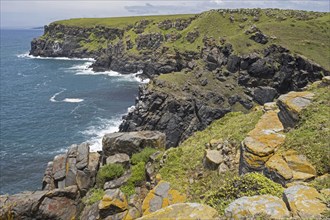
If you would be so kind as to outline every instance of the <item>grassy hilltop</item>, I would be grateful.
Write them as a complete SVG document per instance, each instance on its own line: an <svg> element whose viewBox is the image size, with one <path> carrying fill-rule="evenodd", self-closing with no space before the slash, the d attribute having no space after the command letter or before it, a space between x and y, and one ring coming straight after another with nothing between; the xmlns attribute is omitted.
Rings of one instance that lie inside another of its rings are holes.
<svg viewBox="0 0 330 220"><path fill-rule="evenodd" d="M100 26L125 30L123 39L129 39L134 42L138 35L135 30L141 20L148 21L140 34L154 33L169 34L178 34L182 36L179 39L165 42L161 47L168 47L172 50L185 51L194 51L199 52L203 44L203 38L211 36L216 39L221 39L232 44L236 54L245 54L255 51L259 51L274 43L285 47L291 51L302 55L314 61L329 70L330 68L330 55L329 51L330 45L330 13L324 13L300 11L271 9L241 9L239 10L212 10L196 15L179 15L126 17L116 18L82 18L58 21L51 24L58 24L70 26L89 28ZM253 24L265 34L270 37L270 41L266 44L260 44L250 40L250 36L245 33ZM174 21L177 19L193 19L186 29L178 30L173 27L166 30L160 27L158 23L168 20ZM91 33L89 42L85 42L84 46L90 50L95 50L101 47L106 47L108 43L115 43L120 39L113 39L112 42L105 42L105 39L98 39ZM188 34L198 30L199 35L194 42L189 42L187 38ZM135 44L132 49L126 52L136 54L144 52L143 50L138 51Z"/></svg>

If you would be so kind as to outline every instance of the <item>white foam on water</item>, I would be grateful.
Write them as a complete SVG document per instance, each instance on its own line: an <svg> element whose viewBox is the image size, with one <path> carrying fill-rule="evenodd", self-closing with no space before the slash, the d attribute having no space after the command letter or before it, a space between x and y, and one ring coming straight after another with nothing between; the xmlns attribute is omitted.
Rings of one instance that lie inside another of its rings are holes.
<svg viewBox="0 0 330 220"><path fill-rule="evenodd" d="M29 52L25 52L27 53L19 54L17 56L18 58L22 58L37 59L50 60L48 59L61 60L66 60L73 61L71 60L78 61L93 61L94 63L95 59L93 58L77 58L61 57L48 57L34 56L29 54Z"/></svg>
<svg viewBox="0 0 330 220"><path fill-rule="evenodd" d="M84 101L84 99L76 98L66 98L61 101L63 102L74 103L78 103Z"/></svg>
<svg viewBox="0 0 330 220"><path fill-rule="evenodd" d="M102 149L102 139L105 134L112 133L119 131L119 125L120 125L122 121L120 116L110 119L106 119L98 118L96 121L97 125L89 126L86 130L81 132L83 134L87 136L92 137L87 141L90 145L90 152L94 152L101 151Z"/></svg>
<svg viewBox="0 0 330 220"><path fill-rule="evenodd" d="M52 102L60 102L55 99L56 97L57 96L66 90L67 89L62 89L61 91L54 94L49 100Z"/></svg>

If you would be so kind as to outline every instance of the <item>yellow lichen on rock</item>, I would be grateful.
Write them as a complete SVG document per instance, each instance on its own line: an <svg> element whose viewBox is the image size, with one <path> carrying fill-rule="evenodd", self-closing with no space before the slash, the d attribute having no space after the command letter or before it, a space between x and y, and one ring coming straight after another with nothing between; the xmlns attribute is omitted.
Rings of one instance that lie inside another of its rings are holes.
<svg viewBox="0 0 330 220"><path fill-rule="evenodd" d="M170 188L170 184L169 183L164 181L160 181L155 188L150 191L147 195L143 202L142 207L142 209L143 215L147 215L160 209L173 204L178 203L185 202L187 197L176 190Z"/></svg>
<svg viewBox="0 0 330 220"><path fill-rule="evenodd" d="M301 91L303 92L290 92L284 95L281 95L278 100L279 102L284 103L282 104L286 106L286 108L292 112L297 114L301 112L301 110L305 108L310 102L314 96L314 94L310 92L306 91Z"/></svg>
<svg viewBox="0 0 330 220"><path fill-rule="evenodd" d="M321 196L321 194L314 188L306 186L300 185L296 185L286 189L283 196L285 201L290 209L294 217L307 218L317 218L322 217L322 213L326 211L327 209L326 205L320 200Z"/></svg>
<svg viewBox="0 0 330 220"><path fill-rule="evenodd" d="M150 214L144 216L138 219L139 220L153 220L157 219L176 220L193 220L191 219L197 220L195 219L203 220L216 219L218 216L218 212L213 208L209 206L201 204L195 203L178 203L166 207Z"/></svg>
<svg viewBox="0 0 330 220"><path fill-rule="evenodd" d="M114 207L123 211L128 209L128 203L126 197L119 189L114 189L116 190L107 190L105 193L105 194L99 204L98 207L100 210L104 210Z"/></svg>
<svg viewBox="0 0 330 220"><path fill-rule="evenodd" d="M289 180L293 178L293 174L292 171L286 162L281 155L273 155L266 163L266 167L269 171L278 173L278 174L286 180Z"/></svg>

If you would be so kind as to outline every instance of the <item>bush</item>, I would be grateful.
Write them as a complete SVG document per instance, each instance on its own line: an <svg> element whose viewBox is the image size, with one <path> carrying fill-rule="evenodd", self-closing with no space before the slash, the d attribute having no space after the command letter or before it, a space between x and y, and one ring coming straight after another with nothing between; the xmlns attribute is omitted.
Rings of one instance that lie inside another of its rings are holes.
<svg viewBox="0 0 330 220"><path fill-rule="evenodd" d="M125 170L124 169L122 165L118 164L108 164L102 167L101 167L97 174L96 181L97 186L100 188L102 188L105 182L108 181L112 180L119 177L123 175Z"/></svg>
<svg viewBox="0 0 330 220"><path fill-rule="evenodd" d="M121 187L121 190L127 195L131 195L135 193L135 186L137 186L141 185L144 180L145 182L146 177L145 168L145 163L143 162L139 162L139 163L133 166L132 165L131 172L131 177L130 177L125 185Z"/></svg>
<svg viewBox="0 0 330 220"><path fill-rule="evenodd" d="M276 196L281 198L283 193L284 189L281 185L274 182L261 174L257 173L248 173L248 174L241 176L230 177L225 180L223 185L219 187L216 191L209 192L206 196L204 200L205 203L217 209L219 214L223 214L225 208L234 200L241 197L246 196L263 195L268 194Z"/></svg>
<svg viewBox="0 0 330 220"><path fill-rule="evenodd" d="M96 202L100 201L103 197L105 193L103 189L92 188L86 195L82 200L84 204L89 205L91 205L95 203Z"/></svg>
<svg viewBox="0 0 330 220"><path fill-rule="evenodd" d="M132 155L131 162L134 166L135 165L141 162L147 163L149 159L150 156L157 151L156 149L149 147L144 148L141 152L140 152Z"/></svg>

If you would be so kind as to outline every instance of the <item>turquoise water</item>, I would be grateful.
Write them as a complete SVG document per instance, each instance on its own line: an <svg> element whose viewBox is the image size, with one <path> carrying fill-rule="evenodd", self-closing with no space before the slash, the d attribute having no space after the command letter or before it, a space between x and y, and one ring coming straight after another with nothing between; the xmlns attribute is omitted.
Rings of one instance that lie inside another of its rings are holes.
<svg viewBox="0 0 330 220"><path fill-rule="evenodd" d="M1 131L0 142L0 194L10 194L25 190L33 190L40 189L43 175L47 162L52 160L54 156L65 151L69 145L86 141L90 142L93 150L101 149L101 139L104 133L113 132L117 130L123 114L127 112L128 108L134 104L140 82L134 74L124 75L114 72L95 73L88 68L93 60L83 60L39 58L28 56L31 40L42 34L42 30L1 30L1 45L0 120Z"/></svg>

